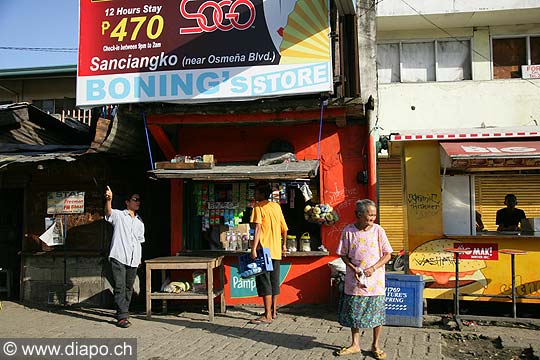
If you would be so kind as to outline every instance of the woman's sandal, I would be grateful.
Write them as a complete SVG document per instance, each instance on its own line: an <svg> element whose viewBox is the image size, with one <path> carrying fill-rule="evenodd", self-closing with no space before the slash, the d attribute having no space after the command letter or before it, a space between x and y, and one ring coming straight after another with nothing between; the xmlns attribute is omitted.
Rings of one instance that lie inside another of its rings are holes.
<svg viewBox="0 0 540 360"><path fill-rule="evenodd" d="M379 360L386 359L387 355L383 350L379 349L375 350L372 350L372 353L375 359Z"/></svg>
<svg viewBox="0 0 540 360"><path fill-rule="evenodd" d="M350 355L358 353L360 353L360 350L356 350L352 348L348 347L345 347L338 350L335 352L335 356L343 356Z"/></svg>

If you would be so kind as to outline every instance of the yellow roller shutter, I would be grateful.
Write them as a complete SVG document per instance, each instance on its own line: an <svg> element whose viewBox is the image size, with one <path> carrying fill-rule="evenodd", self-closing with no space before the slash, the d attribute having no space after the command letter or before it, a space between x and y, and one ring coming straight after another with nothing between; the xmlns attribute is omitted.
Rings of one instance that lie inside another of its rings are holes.
<svg viewBox="0 0 540 360"><path fill-rule="evenodd" d="M518 200L517 207L523 210L528 218L536 217L540 217L540 175L532 174L513 174L511 175L475 175L475 184L476 210L482 214L482 220L486 229L492 231L496 230L497 226L495 222L497 210L504 207L504 198L506 194L511 193L515 194Z"/></svg>
<svg viewBox="0 0 540 360"><path fill-rule="evenodd" d="M385 230L395 253L406 247L406 215L403 196L403 181L401 160L399 158L393 159L379 159L378 168L379 198L379 223Z"/></svg>

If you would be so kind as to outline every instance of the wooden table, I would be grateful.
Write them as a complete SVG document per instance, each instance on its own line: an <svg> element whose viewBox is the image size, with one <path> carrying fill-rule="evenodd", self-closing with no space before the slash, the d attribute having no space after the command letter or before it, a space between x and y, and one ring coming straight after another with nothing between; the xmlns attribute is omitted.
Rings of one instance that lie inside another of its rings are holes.
<svg viewBox="0 0 540 360"><path fill-rule="evenodd" d="M224 290L224 273L223 256L215 256L211 257L199 256L182 256L174 256L162 257L146 260L146 315L149 320L151 316L152 299L159 299L163 300L164 312L167 312L167 300L208 299L209 321L214 321L214 299L219 296L220 298L220 312L225 314L226 308ZM162 270L162 280L166 279L166 270L206 270L207 289L207 293L200 293L192 291L177 293L152 292L151 285L151 280L152 270ZM213 288L214 277L213 270L217 268L219 269L220 284L221 288L217 289Z"/></svg>

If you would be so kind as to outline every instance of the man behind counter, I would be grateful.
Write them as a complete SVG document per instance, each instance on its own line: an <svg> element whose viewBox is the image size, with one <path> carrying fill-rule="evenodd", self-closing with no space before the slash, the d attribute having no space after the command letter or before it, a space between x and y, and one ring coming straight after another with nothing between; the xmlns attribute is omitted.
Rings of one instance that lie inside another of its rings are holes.
<svg viewBox="0 0 540 360"><path fill-rule="evenodd" d="M506 194L504 203L507 207L501 209L497 211L496 216L496 223L498 226L497 231L515 231L519 230L519 225L521 220L526 218L525 212L522 209L516 208L517 202L517 197L513 194Z"/></svg>

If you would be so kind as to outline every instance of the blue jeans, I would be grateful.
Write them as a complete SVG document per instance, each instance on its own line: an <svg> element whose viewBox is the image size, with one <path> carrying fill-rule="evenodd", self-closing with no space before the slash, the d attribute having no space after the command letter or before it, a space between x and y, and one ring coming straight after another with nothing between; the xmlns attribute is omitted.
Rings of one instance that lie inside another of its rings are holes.
<svg viewBox="0 0 540 360"><path fill-rule="evenodd" d="M114 284L114 296L117 314L117 320L126 319L129 317L129 307L133 291L133 286L137 273L137 267L130 267L119 262L118 260L111 258L110 260Z"/></svg>

